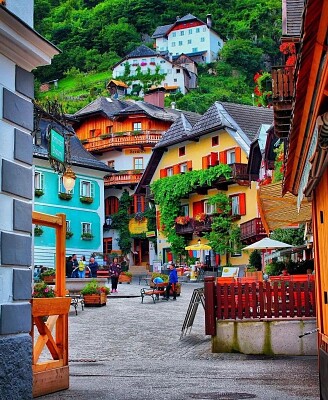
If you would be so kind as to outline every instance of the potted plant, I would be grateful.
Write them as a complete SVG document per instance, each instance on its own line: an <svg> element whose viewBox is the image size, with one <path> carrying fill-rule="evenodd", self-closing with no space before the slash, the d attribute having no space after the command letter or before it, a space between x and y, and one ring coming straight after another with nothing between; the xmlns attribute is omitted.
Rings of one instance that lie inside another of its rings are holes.
<svg viewBox="0 0 328 400"><path fill-rule="evenodd" d="M82 203L86 203L89 204L93 203L93 199L92 197L84 196L80 196L80 200Z"/></svg>
<svg viewBox="0 0 328 400"><path fill-rule="evenodd" d="M38 197L42 197L40 196L44 195L44 193L43 189L35 189L35 196Z"/></svg>
<svg viewBox="0 0 328 400"><path fill-rule="evenodd" d="M72 199L73 195L70 193L63 192L59 192L58 195L59 198L64 200L68 200Z"/></svg>
<svg viewBox="0 0 328 400"><path fill-rule="evenodd" d="M43 230L40 226L36 225L34 229L34 236L40 236L42 235L44 231Z"/></svg>
<svg viewBox="0 0 328 400"><path fill-rule="evenodd" d="M195 216L195 220L199 222L205 222L207 215L204 213L200 213Z"/></svg>
<svg viewBox="0 0 328 400"><path fill-rule="evenodd" d="M49 269L45 270L47 271L42 272L40 276L42 281L46 282L47 283L53 283L55 279L56 275L56 273L55 269L51 269L53 268Z"/></svg>
<svg viewBox="0 0 328 400"><path fill-rule="evenodd" d="M85 232L81 234L81 239L84 240L89 241L93 239L94 237L95 236L91 233L89 232Z"/></svg>
<svg viewBox="0 0 328 400"><path fill-rule="evenodd" d="M56 294L53 288L49 286L44 282L39 282L34 285L31 302L32 308L32 317L43 317L51 315L60 315L68 313L71 302L71 298L61 297L56 297Z"/></svg>
<svg viewBox="0 0 328 400"><path fill-rule="evenodd" d="M99 286L98 282L94 279L90 281L92 282L87 283L81 291L81 293L83 296L85 306L99 306L106 305L107 299L107 295L109 294L109 290L110 289L105 286Z"/></svg>
<svg viewBox="0 0 328 400"><path fill-rule="evenodd" d="M125 282L129 284L131 283L132 279L132 273L128 271L123 271L125 272L121 272L119 276L119 281L117 282L121 283Z"/></svg>
<svg viewBox="0 0 328 400"><path fill-rule="evenodd" d="M187 225L190 221L190 217L188 216L178 216L177 218L176 216L175 222L176 224L181 225Z"/></svg>

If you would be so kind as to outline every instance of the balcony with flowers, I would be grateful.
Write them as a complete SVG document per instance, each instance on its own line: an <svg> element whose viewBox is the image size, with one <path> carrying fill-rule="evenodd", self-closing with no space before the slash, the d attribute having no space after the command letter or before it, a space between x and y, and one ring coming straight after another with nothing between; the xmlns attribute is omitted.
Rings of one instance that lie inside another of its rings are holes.
<svg viewBox="0 0 328 400"><path fill-rule="evenodd" d="M138 184L142 176L143 172L143 170L122 170L117 173L106 176L104 182L106 187L125 185L130 185L134 186Z"/></svg>
<svg viewBox="0 0 328 400"><path fill-rule="evenodd" d="M204 213L199 213L193 218L186 216L178 216L175 220L175 229L177 234L182 235L187 235L191 234L198 235L199 233L211 231L212 220L211 216Z"/></svg>
<svg viewBox="0 0 328 400"><path fill-rule="evenodd" d="M154 146L162 137L164 131L156 130L141 130L136 132L131 130L132 131L117 132L109 134L104 134L94 138L88 138L87 142L82 142L86 150L90 151L94 153L101 152L115 148L116 149L120 149L135 145L140 146L148 145L149 146Z"/></svg>

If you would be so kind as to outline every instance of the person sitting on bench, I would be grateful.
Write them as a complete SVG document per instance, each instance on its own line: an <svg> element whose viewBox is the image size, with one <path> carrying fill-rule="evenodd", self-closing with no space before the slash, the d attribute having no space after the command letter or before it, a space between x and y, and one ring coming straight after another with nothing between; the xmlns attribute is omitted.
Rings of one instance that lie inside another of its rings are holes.
<svg viewBox="0 0 328 400"><path fill-rule="evenodd" d="M178 282L178 277L177 272L173 263L170 263L169 266L170 272L169 276L169 280L168 284L166 288L166 294L163 299L164 300L169 300L170 292L171 288L173 292L173 300L176 300L176 296L177 294L176 289L176 285Z"/></svg>

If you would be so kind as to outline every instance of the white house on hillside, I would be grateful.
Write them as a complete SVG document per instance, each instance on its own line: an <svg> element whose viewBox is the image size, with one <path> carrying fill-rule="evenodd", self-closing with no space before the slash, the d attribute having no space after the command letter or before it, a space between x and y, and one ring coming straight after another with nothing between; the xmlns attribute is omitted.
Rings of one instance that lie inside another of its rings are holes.
<svg viewBox="0 0 328 400"><path fill-rule="evenodd" d="M186 94L189 90L197 87L197 66L195 62L189 58L187 63L186 58L173 61L174 58L168 59L142 44L113 66L113 79L119 79L123 76L125 69L125 64L129 63L131 72L131 76L135 74L138 67L140 66L142 72L147 73L148 69L151 73L155 73L156 68L159 64L161 74L167 74L160 85L164 87L168 93L179 91L183 94ZM133 89L133 86L139 83L136 79L127 91L129 95Z"/></svg>
<svg viewBox="0 0 328 400"><path fill-rule="evenodd" d="M162 54L170 53L173 57L178 56L183 53L189 56L195 61L199 63L209 63L215 61L224 44L223 41L219 35L212 27L212 19L210 14L208 14L206 23L191 14L188 14L181 18L177 18L176 22L170 25L158 26L152 36L155 40L156 50Z"/></svg>

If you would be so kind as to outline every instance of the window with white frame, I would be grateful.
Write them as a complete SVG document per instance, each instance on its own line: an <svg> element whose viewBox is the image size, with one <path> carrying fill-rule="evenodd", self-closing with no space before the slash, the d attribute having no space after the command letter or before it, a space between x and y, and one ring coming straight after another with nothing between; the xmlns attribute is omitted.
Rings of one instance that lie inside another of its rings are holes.
<svg viewBox="0 0 328 400"><path fill-rule="evenodd" d="M169 167L168 169L167 167L167 176L173 176L173 167Z"/></svg>
<svg viewBox="0 0 328 400"><path fill-rule="evenodd" d="M196 33L199 33L200 32L200 28L196 28Z"/></svg>
<svg viewBox="0 0 328 400"><path fill-rule="evenodd" d="M176 37L176 32L173 32L172 35L174 37Z"/></svg>
<svg viewBox="0 0 328 400"><path fill-rule="evenodd" d="M184 31L180 31L180 36L184 36Z"/></svg>
<svg viewBox="0 0 328 400"><path fill-rule="evenodd" d="M192 34L192 29L189 29L188 32L188 34Z"/></svg>
<svg viewBox="0 0 328 400"><path fill-rule="evenodd" d="M180 215L183 216L189 216L189 205L187 204L183 205L181 205L180 211Z"/></svg>
<svg viewBox="0 0 328 400"><path fill-rule="evenodd" d="M135 157L133 160L134 165L134 169L140 170L143 169L143 157Z"/></svg>
<svg viewBox="0 0 328 400"><path fill-rule="evenodd" d="M89 181L81 180L80 185L80 196L83 197L89 197L93 198L94 196L94 185L93 183Z"/></svg>
<svg viewBox="0 0 328 400"><path fill-rule="evenodd" d="M201 37L200 41L203 42L205 42L205 38L203 37Z"/></svg>
<svg viewBox="0 0 328 400"><path fill-rule="evenodd" d="M91 228L91 223L87 222L82 222L81 224L82 234L88 233L90 234L92 233Z"/></svg>
<svg viewBox="0 0 328 400"><path fill-rule="evenodd" d="M141 131L142 127L142 126L141 122L134 122L133 125L133 131Z"/></svg>
<svg viewBox="0 0 328 400"><path fill-rule="evenodd" d="M188 44L192 44L192 40L190 39L188 39Z"/></svg>
<svg viewBox="0 0 328 400"><path fill-rule="evenodd" d="M217 212L217 208L215 204L210 204L210 202L206 200L205 202L204 200L204 212L209 215L211 215Z"/></svg>
<svg viewBox="0 0 328 400"><path fill-rule="evenodd" d="M180 46L184 45L183 44L183 41L179 41L178 44Z"/></svg>
<svg viewBox="0 0 328 400"><path fill-rule="evenodd" d="M236 161L235 149L231 149L233 150L228 150L227 153L227 164L234 164Z"/></svg>
<svg viewBox="0 0 328 400"><path fill-rule="evenodd" d="M34 177L34 189L37 190L44 190L44 176L43 174L39 172L35 172Z"/></svg>
<svg viewBox="0 0 328 400"><path fill-rule="evenodd" d="M203 32L206 32L206 27L203 27Z"/></svg>
<svg viewBox="0 0 328 400"><path fill-rule="evenodd" d="M74 188L71 190L66 190L63 184L63 177L61 176L59 176L58 183L58 193L62 193L73 194L74 192Z"/></svg>
<svg viewBox="0 0 328 400"><path fill-rule="evenodd" d="M175 47L176 43L174 42L172 42L172 47Z"/></svg>
<svg viewBox="0 0 328 400"><path fill-rule="evenodd" d="M192 48L192 52L197 52L198 50L198 48L196 47L194 48Z"/></svg>
<svg viewBox="0 0 328 400"><path fill-rule="evenodd" d="M66 232L71 232L71 221L67 220L66 221Z"/></svg>
<svg viewBox="0 0 328 400"><path fill-rule="evenodd" d="M180 164L180 172L183 173L187 172L188 171L188 167L187 163L184 163Z"/></svg>
<svg viewBox="0 0 328 400"><path fill-rule="evenodd" d="M154 63L156 61L155 58L150 58L150 62Z"/></svg>
<svg viewBox="0 0 328 400"><path fill-rule="evenodd" d="M231 196L231 214L234 215L240 215L240 208L239 195L235 195L237 196Z"/></svg>

